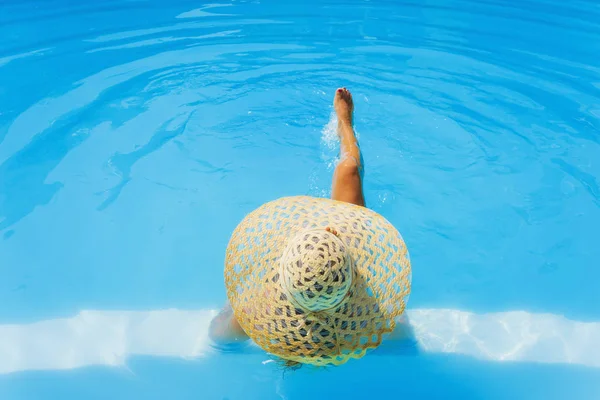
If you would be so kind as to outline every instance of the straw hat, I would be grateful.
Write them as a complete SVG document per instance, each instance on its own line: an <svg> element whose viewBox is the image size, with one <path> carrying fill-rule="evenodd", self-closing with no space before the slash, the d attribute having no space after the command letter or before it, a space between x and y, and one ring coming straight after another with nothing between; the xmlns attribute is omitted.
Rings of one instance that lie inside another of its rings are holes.
<svg viewBox="0 0 600 400"><path fill-rule="evenodd" d="M233 233L227 249L225 275L227 294L237 320L245 332L264 350L284 359L321 366L329 364L340 365L352 358L358 358L381 343L382 335L394 329L396 317L402 314L410 292L411 270L409 256L401 235L387 220L372 210L347 203L304 196L282 198L265 204L246 216Z"/></svg>

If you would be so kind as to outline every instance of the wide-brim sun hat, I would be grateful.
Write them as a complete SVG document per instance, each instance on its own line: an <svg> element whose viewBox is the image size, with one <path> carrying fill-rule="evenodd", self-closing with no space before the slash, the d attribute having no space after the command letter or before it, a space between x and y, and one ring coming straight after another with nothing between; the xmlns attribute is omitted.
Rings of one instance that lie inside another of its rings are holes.
<svg viewBox="0 0 600 400"><path fill-rule="evenodd" d="M353 358L361 358L368 350L378 347L384 335L393 331L396 318L403 313L410 292L411 270L409 255L404 241L397 229L381 215L367 208L333 200L306 196L282 198L265 204L248 214L234 230L227 248L224 274L228 297L238 323L250 338L265 351L283 359L320 366L342 364Z"/></svg>

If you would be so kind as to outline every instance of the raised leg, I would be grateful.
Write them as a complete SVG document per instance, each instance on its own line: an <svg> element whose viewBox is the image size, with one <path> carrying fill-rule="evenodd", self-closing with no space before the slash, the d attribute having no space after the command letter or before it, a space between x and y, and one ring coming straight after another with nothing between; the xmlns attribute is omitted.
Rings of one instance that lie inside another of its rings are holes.
<svg viewBox="0 0 600 400"><path fill-rule="evenodd" d="M334 106L338 119L338 133L340 140L340 160L334 172L332 186L332 199L346 202L365 207L365 203L362 185L361 168L362 170L360 151L353 127L353 102L351 93L345 88L341 88L336 91L334 99Z"/></svg>

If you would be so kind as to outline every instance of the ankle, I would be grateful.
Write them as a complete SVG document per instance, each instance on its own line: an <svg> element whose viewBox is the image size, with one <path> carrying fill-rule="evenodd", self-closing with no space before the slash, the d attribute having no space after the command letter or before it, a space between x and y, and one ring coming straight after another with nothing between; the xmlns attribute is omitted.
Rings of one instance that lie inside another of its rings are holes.
<svg viewBox="0 0 600 400"><path fill-rule="evenodd" d="M339 118L338 116L338 127L341 129L352 129L352 125L353 125L351 117L345 118Z"/></svg>

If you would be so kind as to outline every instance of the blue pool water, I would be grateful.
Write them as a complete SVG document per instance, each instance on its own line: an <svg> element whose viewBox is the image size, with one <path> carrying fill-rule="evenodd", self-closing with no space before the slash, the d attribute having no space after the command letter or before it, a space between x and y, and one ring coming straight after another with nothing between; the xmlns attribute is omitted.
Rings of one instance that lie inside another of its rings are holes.
<svg viewBox="0 0 600 400"><path fill-rule="evenodd" d="M59 0L0 1L0 399L333 399L390 398L483 399L600 399L600 142L600 6L595 1L522 0L326 1L238 1L210 5L191 1L122 0L90 2ZM409 339L392 341L363 359L334 369L283 371L256 347L235 353L214 350L206 338L206 323L225 300L222 268L228 236L242 216L264 202L286 195L328 196L337 149L331 103L335 88L343 85L354 91L356 122L365 161L365 191L368 204L398 227L408 244L413 264L413 287L407 315L412 326Z"/></svg>

